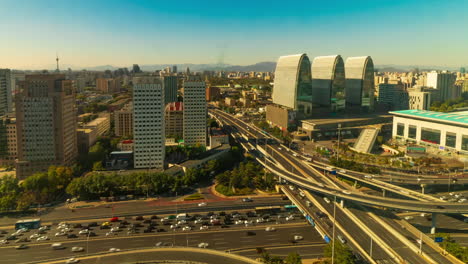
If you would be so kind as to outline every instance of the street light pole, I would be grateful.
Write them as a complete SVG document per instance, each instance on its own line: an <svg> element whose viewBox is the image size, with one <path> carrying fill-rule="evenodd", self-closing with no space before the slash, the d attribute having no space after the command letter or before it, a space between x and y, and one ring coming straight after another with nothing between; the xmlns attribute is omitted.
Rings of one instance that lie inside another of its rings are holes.
<svg viewBox="0 0 468 264"><path fill-rule="evenodd" d="M332 236L332 264L334 264L334 260L335 244L335 231L336 207L336 193L334 196L333 217L333 221Z"/></svg>

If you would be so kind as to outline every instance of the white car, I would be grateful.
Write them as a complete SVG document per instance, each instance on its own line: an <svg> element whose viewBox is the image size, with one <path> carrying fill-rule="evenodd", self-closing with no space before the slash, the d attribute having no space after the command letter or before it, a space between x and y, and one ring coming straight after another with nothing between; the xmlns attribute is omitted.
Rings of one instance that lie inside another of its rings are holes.
<svg viewBox="0 0 468 264"><path fill-rule="evenodd" d="M8 241L4 239L5 240L1 240L0 243L2 245L9 244L9 241Z"/></svg>
<svg viewBox="0 0 468 264"><path fill-rule="evenodd" d="M200 219L196 219L194 222L194 224L200 224L204 221L203 220L199 218Z"/></svg>
<svg viewBox="0 0 468 264"><path fill-rule="evenodd" d="M51 246L51 248L55 250L64 249L64 246L60 243L53 243Z"/></svg>
<svg viewBox="0 0 468 264"><path fill-rule="evenodd" d="M175 224L174 224L170 226L171 229L175 229L179 228L179 225Z"/></svg>
<svg viewBox="0 0 468 264"><path fill-rule="evenodd" d="M295 235L294 238L295 241L303 240L303 237L299 235Z"/></svg>
<svg viewBox="0 0 468 264"><path fill-rule="evenodd" d="M286 217L285 220L288 221L294 220L294 216L292 215L290 215Z"/></svg>
<svg viewBox="0 0 468 264"><path fill-rule="evenodd" d="M208 204L205 202L201 202L203 203L199 203L198 206L203 207L201 206L205 206Z"/></svg>
<svg viewBox="0 0 468 264"><path fill-rule="evenodd" d="M299 156L295 153L293 153L293 156L295 157Z"/></svg>
<svg viewBox="0 0 468 264"><path fill-rule="evenodd" d="M415 217L411 216L405 216L404 219L407 220L411 220Z"/></svg>
<svg viewBox="0 0 468 264"><path fill-rule="evenodd" d="M210 245L208 243L202 242L203 243L199 243L198 246L200 248L206 248Z"/></svg>
<svg viewBox="0 0 468 264"><path fill-rule="evenodd" d="M374 178L370 175L364 175L364 178L370 179Z"/></svg>
<svg viewBox="0 0 468 264"><path fill-rule="evenodd" d="M40 237L40 235L38 234L33 234L28 238L32 239L36 239Z"/></svg>
<svg viewBox="0 0 468 264"><path fill-rule="evenodd" d="M289 185L289 189L292 191L296 190L295 189L295 187L291 185Z"/></svg>
<svg viewBox="0 0 468 264"><path fill-rule="evenodd" d="M176 224L181 225L188 223L186 222L188 221L183 220L179 220L181 221L177 221L179 222Z"/></svg>
<svg viewBox="0 0 468 264"><path fill-rule="evenodd" d="M468 199L464 198L462 198L457 201L460 203L462 203L466 201Z"/></svg>
<svg viewBox="0 0 468 264"><path fill-rule="evenodd" d="M66 236L66 233L64 232L57 232L55 235L56 237L61 236Z"/></svg>
<svg viewBox="0 0 468 264"><path fill-rule="evenodd" d="M277 230L273 227L269 227L271 226L267 227L266 227L265 231L270 232L276 231Z"/></svg>
<svg viewBox="0 0 468 264"><path fill-rule="evenodd" d="M45 241L49 239L47 236L41 236L37 238L36 241Z"/></svg>
<svg viewBox="0 0 468 264"><path fill-rule="evenodd" d="M117 232L121 229L117 226L116 227L112 227L110 231L111 232Z"/></svg>
<svg viewBox="0 0 468 264"><path fill-rule="evenodd" d="M184 231L189 231L193 229L189 226L186 226L181 229Z"/></svg>
<svg viewBox="0 0 468 264"><path fill-rule="evenodd" d="M113 253L111 252L117 252L122 251L118 248L110 248L109 251L109 252Z"/></svg>
<svg viewBox="0 0 468 264"><path fill-rule="evenodd" d="M67 261L64 263L69 264L79 263L80 261L80 260L75 258L71 258L67 260L65 260Z"/></svg>
<svg viewBox="0 0 468 264"><path fill-rule="evenodd" d="M264 221L264 219L263 218L260 218L256 219L256 222L259 223L263 223Z"/></svg>
<svg viewBox="0 0 468 264"><path fill-rule="evenodd" d="M201 226L200 229L201 230L207 230L210 228L208 226L204 225L205 226Z"/></svg>
<svg viewBox="0 0 468 264"><path fill-rule="evenodd" d="M80 233L77 233L81 235L84 234L88 234L89 232L89 230L87 229L85 229L78 232Z"/></svg>
<svg viewBox="0 0 468 264"><path fill-rule="evenodd" d="M340 168L339 173L345 174L346 172L346 170L341 169Z"/></svg>
<svg viewBox="0 0 468 264"><path fill-rule="evenodd" d="M330 200L326 197L324 197L324 199L326 203L330 203Z"/></svg>
<svg viewBox="0 0 468 264"><path fill-rule="evenodd" d="M238 225L245 223L241 220L236 220L235 223L237 225Z"/></svg>
<svg viewBox="0 0 468 264"><path fill-rule="evenodd" d="M76 246L71 248L71 252L80 252L84 251L84 248L82 247L78 247Z"/></svg>
<svg viewBox="0 0 468 264"><path fill-rule="evenodd" d="M247 228L247 226L251 226L253 223L253 221L246 221L248 220L244 221L244 224Z"/></svg>

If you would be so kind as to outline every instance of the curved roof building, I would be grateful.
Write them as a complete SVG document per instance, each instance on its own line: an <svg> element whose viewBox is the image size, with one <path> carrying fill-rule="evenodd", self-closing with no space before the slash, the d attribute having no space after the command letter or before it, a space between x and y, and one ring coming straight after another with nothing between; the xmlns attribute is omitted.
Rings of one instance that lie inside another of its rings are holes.
<svg viewBox="0 0 468 264"><path fill-rule="evenodd" d="M361 57L351 57L347 58L345 65L346 73L346 102L349 107L354 108L359 107L365 110L373 110L374 101L374 65L371 56L363 56Z"/></svg>
<svg viewBox="0 0 468 264"><path fill-rule="evenodd" d="M278 60L276 67L272 99L275 104L287 107L291 109L297 110L301 113L310 114L312 105L312 93L310 65L310 61L306 54L297 54L295 55L281 56Z"/></svg>
<svg viewBox="0 0 468 264"><path fill-rule="evenodd" d="M343 60L340 55L332 55L330 56L322 56L314 58L312 65L312 100L314 105L332 107L332 111L344 108L345 92L345 72Z"/></svg>

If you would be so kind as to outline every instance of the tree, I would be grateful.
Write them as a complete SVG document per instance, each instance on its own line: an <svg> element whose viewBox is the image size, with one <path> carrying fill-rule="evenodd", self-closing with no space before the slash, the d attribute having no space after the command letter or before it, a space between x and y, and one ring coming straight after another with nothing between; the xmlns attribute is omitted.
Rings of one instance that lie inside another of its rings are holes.
<svg viewBox="0 0 468 264"><path fill-rule="evenodd" d="M300 256L297 252L292 252L290 253L289 253L285 260L284 259L285 264L302 264L302 260Z"/></svg>
<svg viewBox="0 0 468 264"><path fill-rule="evenodd" d="M104 169L104 167L102 165L102 161L97 161L93 163L93 167L92 170L95 171L103 171Z"/></svg>
<svg viewBox="0 0 468 264"><path fill-rule="evenodd" d="M355 262L355 258L352 252L348 247L343 244L336 241L335 240L335 245L334 262L337 264L354 264ZM333 243L331 242L325 246L324 251L324 256L328 258L331 258L332 254L332 247Z"/></svg>

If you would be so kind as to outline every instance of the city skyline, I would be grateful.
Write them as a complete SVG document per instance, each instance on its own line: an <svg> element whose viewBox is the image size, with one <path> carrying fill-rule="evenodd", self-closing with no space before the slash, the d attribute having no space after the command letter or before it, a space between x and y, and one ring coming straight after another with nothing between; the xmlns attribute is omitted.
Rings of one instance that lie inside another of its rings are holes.
<svg viewBox="0 0 468 264"><path fill-rule="evenodd" d="M234 6L227 3L208 3L201 5L181 0L177 6L169 3L128 2L116 1L82 2L75 4L45 1L27 1L27 6L12 2L5 3L0 15L0 27L9 41L0 43L0 55L3 59L1 68L26 69L55 69L55 54L59 56L61 65L79 68L103 65L126 66L136 63L141 64L225 63L235 65L247 65L265 61L275 61L280 55L287 54L307 53L309 57L337 54L348 57L370 54L378 64L421 65L437 65L451 67L467 65L468 55L464 46L468 39L462 32L468 20L462 13L468 5L465 1L451 1L447 3L432 1L384 1L373 7L364 1L334 1L330 3L300 3L284 6L279 2L241 2ZM450 50L445 48L450 39Z"/></svg>

